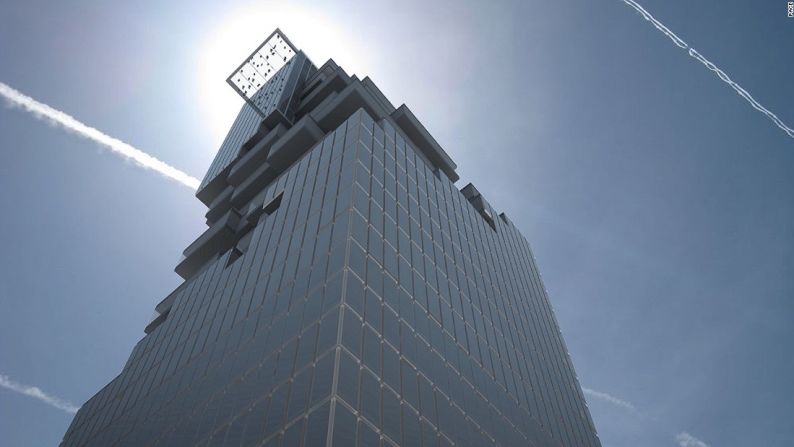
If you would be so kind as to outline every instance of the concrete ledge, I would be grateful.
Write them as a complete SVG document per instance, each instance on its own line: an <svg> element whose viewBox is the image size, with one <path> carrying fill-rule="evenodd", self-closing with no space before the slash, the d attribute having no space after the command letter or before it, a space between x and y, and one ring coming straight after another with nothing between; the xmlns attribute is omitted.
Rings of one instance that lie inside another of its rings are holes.
<svg viewBox="0 0 794 447"><path fill-rule="evenodd" d="M156 318L155 318L146 326L144 330L145 334L149 334L167 319L167 317L170 311L170 307L164 312L158 314Z"/></svg>
<svg viewBox="0 0 794 447"><path fill-rule="evenodd" d="M254 146L237 161L232 167L227 178L228 183L232 185L237 186L266 161L272 145L287 132L287 127L282 123L277 123L277 125L271 130Z"/></svg>
<svg viewBox="0 0 794 447"><path fill-rule="evenodd" d="M269 163L264 163L258 168L244 181L240 185L236 187L234 192L230 200L234 206L241 207L271 182L276 179L278 175L278 171L272 167Z"/></svg>
<svg viewBox="0 0 794 447"><path fill-rule="evenodd" d="M240 207L244 205L276 178L289 166L313 146L317 142L321 140L324 135L322 131L310 116L305 116L294 125L272 145L266 162L259 167L237 186L231 198L231 203L235 206Z"/></svg>
<svg viewBox="0 0 794 447"><path fill-rule="evenodd" d="M371 79L367 75L361 82L364 87L381 105L388 114L394 113L395 109L392 104L385 96Z"/></svg>
<svg viewBox="0 0 794 447"><path fill-rule="evenodd" d="M202 188L197 191L196 196L199 200L207 206L209 206L215 199L227 186L226 178L231 169L231 164L229 164Z"/></svg>
<svg viewBox="0 0 794 447"><path fill-rule="evenodd" d="M388 115L383 107L375 97L363 87L360 81L355 80L330 101L323 105L317 107L311 114L322 129L327 132L337 128L342 123L360 108L365 109L370 116L376 121Z"/></svg>
<svg viewBox="0 0 794 447"><path fill-rule="evenodd" d="M245 153L257 144L268 132L268 129L261 121L256 132L243 143L239 149L238 153Z"/></svg>
<svg viewBox="0 0 794 447"><path fill-rule="evenodd" d="M460 190L461 192L467 200L484 219L492 229L496 230L493 210L489 203L484 199L480 192L476 189L472 183L470 183Z"/></svg>
<svg viewBox="0 0 794 447"><path fill-rule="evenodd" d="M288 128L293 124L279 109L275 109L266 117L262 121L261 125L269 129L273 129L279 125L277 124L282 124Z"/></svg>
<svg viewBox="0 0 794 447"><path fill-rule="evenodd" d="M423 154L434 164L439 168L454 182L460 178L455 171L457 167L454 162L404 103L390 115L393 120L406 135Z"/></svg>
<svg viewBox="0 0 794 447"><path fill-rule="evenodd" d="M302 114L312 110L318 106L325 98L333 92L338 92L344 89L350 82L350 77L341 68L337 68L334 73L329 76L318 85L312 92L302 99L297 109L297 114Z"/></svg>
<svg viewBox="0 0 794 447"><path fill-rule="evenodd" d="M240 215L232 208L219 220L213 226L209 228L191 244L185 249L183 258L176 267L175 270L182 278L188 279L213 257L229 248L235 241L237 231L240 221Z"/></svg>
<svg viewBox="0 0 794 447"><path fill-rule="evenodd" d="M155 311L161 314L167 311L172 305L179 293L185 286L188 282L184 282L176 288L165 298L159 303L155 306Z"/></svg>
<svg viewBox="0 0 794 447"><path fill-rule="evenodd" d="M302 154L309 150L314 144L322 139L325 134L311 116L305 116L297 123L274 144L267 159L268 164L278 169L286 168L299 158Z"/></svg>
<svg viewBox="0 0 794 447"><path fill-rule="evenodd" d="M330 58L321 66L310 76L305 80L305 86L309 86L315 83L319 78L321 82L326 78L332 75L337 69L341 69L332 58Z"/></svg>
<svg viewBox="0 0 794 447"><path fill-rule="evenodd" d="M231 208L231 204L230 200L234 189L232 186L227 186L216 198L210 205L208 210L205 215L208 225L210 226L219 219Z"/></svg>
<svg viewBox="0 0 794 447"><path fill-rule="evenodd" d="M217 195L221 193L228 186L227 178L232 168L244 153L244 148L255 145L261 137L263 129L273 129L281 124L288 128L292 125L291 121L285 117L282 112L276 109L261 121L256 133L245 142L238 151L234 159L220 172L202 188L196 192L196 197L203 203L208 206L213 202Z"/></svg>
<svg viewBox="0 0 794 447"><path fill-rule="evenodd" d="M228 200L228 195L230 195L233 189L231 186L227 186L223 191L216 196L214 200L210 203L209 207L214 208L220 206L223 202Z"/></svg>

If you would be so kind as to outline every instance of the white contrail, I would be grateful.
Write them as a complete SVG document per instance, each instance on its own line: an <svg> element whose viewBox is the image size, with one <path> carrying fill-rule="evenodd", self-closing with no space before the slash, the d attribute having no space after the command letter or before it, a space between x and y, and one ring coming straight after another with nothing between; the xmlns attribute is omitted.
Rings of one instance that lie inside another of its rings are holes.
<svg viewBox="0 0 794 447"><path fill-rule="evenodd" d="M639 413L637 409L632 403L603 392L583 387L582 390L585 394L623 408L635 413Z"/></svg>
<svg viewBox="0 0 794 447"><path fill-rule="evenodd" d="M49 395L37 387L24 385L18 383L12 380L6 375L0 374L0 387L37 399L51 406L71 414L75 413L80 409L71 403Z"/></svg>
<svg viewBox="0 0 794 447"><path fill-rule="evenodd" d="M167 177L193 189L197 189L200 183L198 179L122 141L108 135L79 121L66 113L39 102L5 84L0 81L0 96L4 97L10 105L19 107L29 112L37 118L42 119L100 144L108 148L113 152L135 163L139 166L153 170Z"/></svg>
<svg viewBox="0 0 794 447"><path fill-rule="evenodd" d="M716 73L718 77L730 86L754 108L765 115L790 137L794 138L794 130L781 121L776 115L764 107L753 98L750 94L734 81L724 72L697 52L694 48L690 48L687 54L704 64L710 70Z"/></svg>
<svg viewBox="0 0 794 447"><path fill-rule="evenodd" d="M686 432L682 432L676 435L676 440L680 447L709 447L709 445L697 438Z"/></svg>
<svg viewBox="0 0 794 447"><path fill-rule="evenodd" d="M629 6L639 13L644 19L648 21L658 30L672 40L674 44L683 49L688 51L688 55L692 57L718 76L721 80L727 84L738 94L750 104L753 108L762 113L790 137L794 139L794 130L781 121L775 114L760 104L743 88L735 82L723 71L717 67L694 49L690 47L681 39L664 25L656 19L640 5L632 0L622 0L625 4Z"/></svg>
<svg viewBox="0 0 794 447"><path fill-rule="evenodd" d="M687 44L664 25L656 19L641 6L632 0L623 0L623 2L634 9L643 16L643 18L651 23L657 29L668 37L678 46L683 49L689 48Z"/></svg>

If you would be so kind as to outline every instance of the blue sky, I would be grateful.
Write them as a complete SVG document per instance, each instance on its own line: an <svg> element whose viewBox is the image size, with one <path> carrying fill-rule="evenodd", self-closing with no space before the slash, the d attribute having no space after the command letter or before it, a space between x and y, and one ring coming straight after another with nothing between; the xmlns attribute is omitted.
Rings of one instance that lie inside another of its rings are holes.
<svg viewBox="0 0 794 447"><path fill-rule="evenodd" d="M620 0L480 2L122 2L0 2L0 81L199 178L207 168L240 102L223 78L277 25L319 65L331 56L352 73L371 76L395 105L406 102L456 161L463 185L472 181L496 208L505 211L531 241L582 385L592 391L588 402L604 446L794 446L792 387L794 324L794 140ZM0 375L79 405L118 373L156 305L180 282L173 269L182 250L204 229L202 206L187 187L129 163L94 143L50 125L17 108L0 107L0 267ZM794 124L794 19L786 18L786 1L644 1L640 4L695 49L724 70L785 123ZM72 416L39 400L0 386L0 445L57 445Z"/></svg>

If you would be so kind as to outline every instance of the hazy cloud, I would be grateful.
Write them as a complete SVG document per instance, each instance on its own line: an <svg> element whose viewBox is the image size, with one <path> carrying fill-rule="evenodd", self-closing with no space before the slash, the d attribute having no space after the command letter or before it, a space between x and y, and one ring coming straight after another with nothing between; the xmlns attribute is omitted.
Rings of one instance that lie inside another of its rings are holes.
<svg viewBox="0 0 794 447"><path fill-rule="evenodd" d="M77 412L79 408L69 402L50 395L46 393L39 388L34 386L29 386L18 383L12 380L6 375L0 374L0 387L4 388L23 395L37 399L55 408L59 409L68 413L73 414Z"/></svg>
<svg viewBox="0 0 794 447"><path fill-rule="evenodd" d="M583 387L582 390L587 395L612 404L618 406L635 413L639 413L637 409L632 403L606 393L591 389Z"/></svg>
<svg viewBox="0 0 794 447"><path fill-rule="evenodd" d="M110 149L114 153L134 162L138 166L155 171L168 178L196 190L200 183L198 179L128 144L123 142L81 122L69 115L37 101L5 84L0 81L0 96L4 97L10 105L19 107L30 113L37 118L43 120L84 137Z"/></svg>
<svg viewBox="0 0 794 447"><path fill-rule="evenodd" d="M688 55L692 57L718 76L724 82L730 86L737 94L744 99L756 110L762 113L790 137L794 139L794 130L781 121L776 115L756 101L747 91L735 82L724 72L704 57L693 48L691 48L681 39L664 25L656 19L640 5L632 0L621 0L626 4L638 12L644 19L648 21L658 30L672 40L674 44L683 49L688 50Z"/></svg>
<svg viewBox="0 0 794 447"><path fill-rule="evenodd" d="M676 435L676 440L680 447L710 447L709 445L686 432L682 432Z"/></svg>

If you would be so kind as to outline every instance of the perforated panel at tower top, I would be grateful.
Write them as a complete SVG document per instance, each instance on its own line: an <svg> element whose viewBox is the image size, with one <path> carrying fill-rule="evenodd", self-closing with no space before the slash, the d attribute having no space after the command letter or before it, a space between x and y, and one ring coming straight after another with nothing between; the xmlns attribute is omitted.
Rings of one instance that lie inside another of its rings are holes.
<svg viewBox="0 0 794 447"><path fill-rule="evenodd" d="M288 64L298 51L284 34L277 28L273 33L248 56L226 80L262 117L266 116L265 106L271 98L266 95L260 94L260 89L283 67Z"/></svg>

